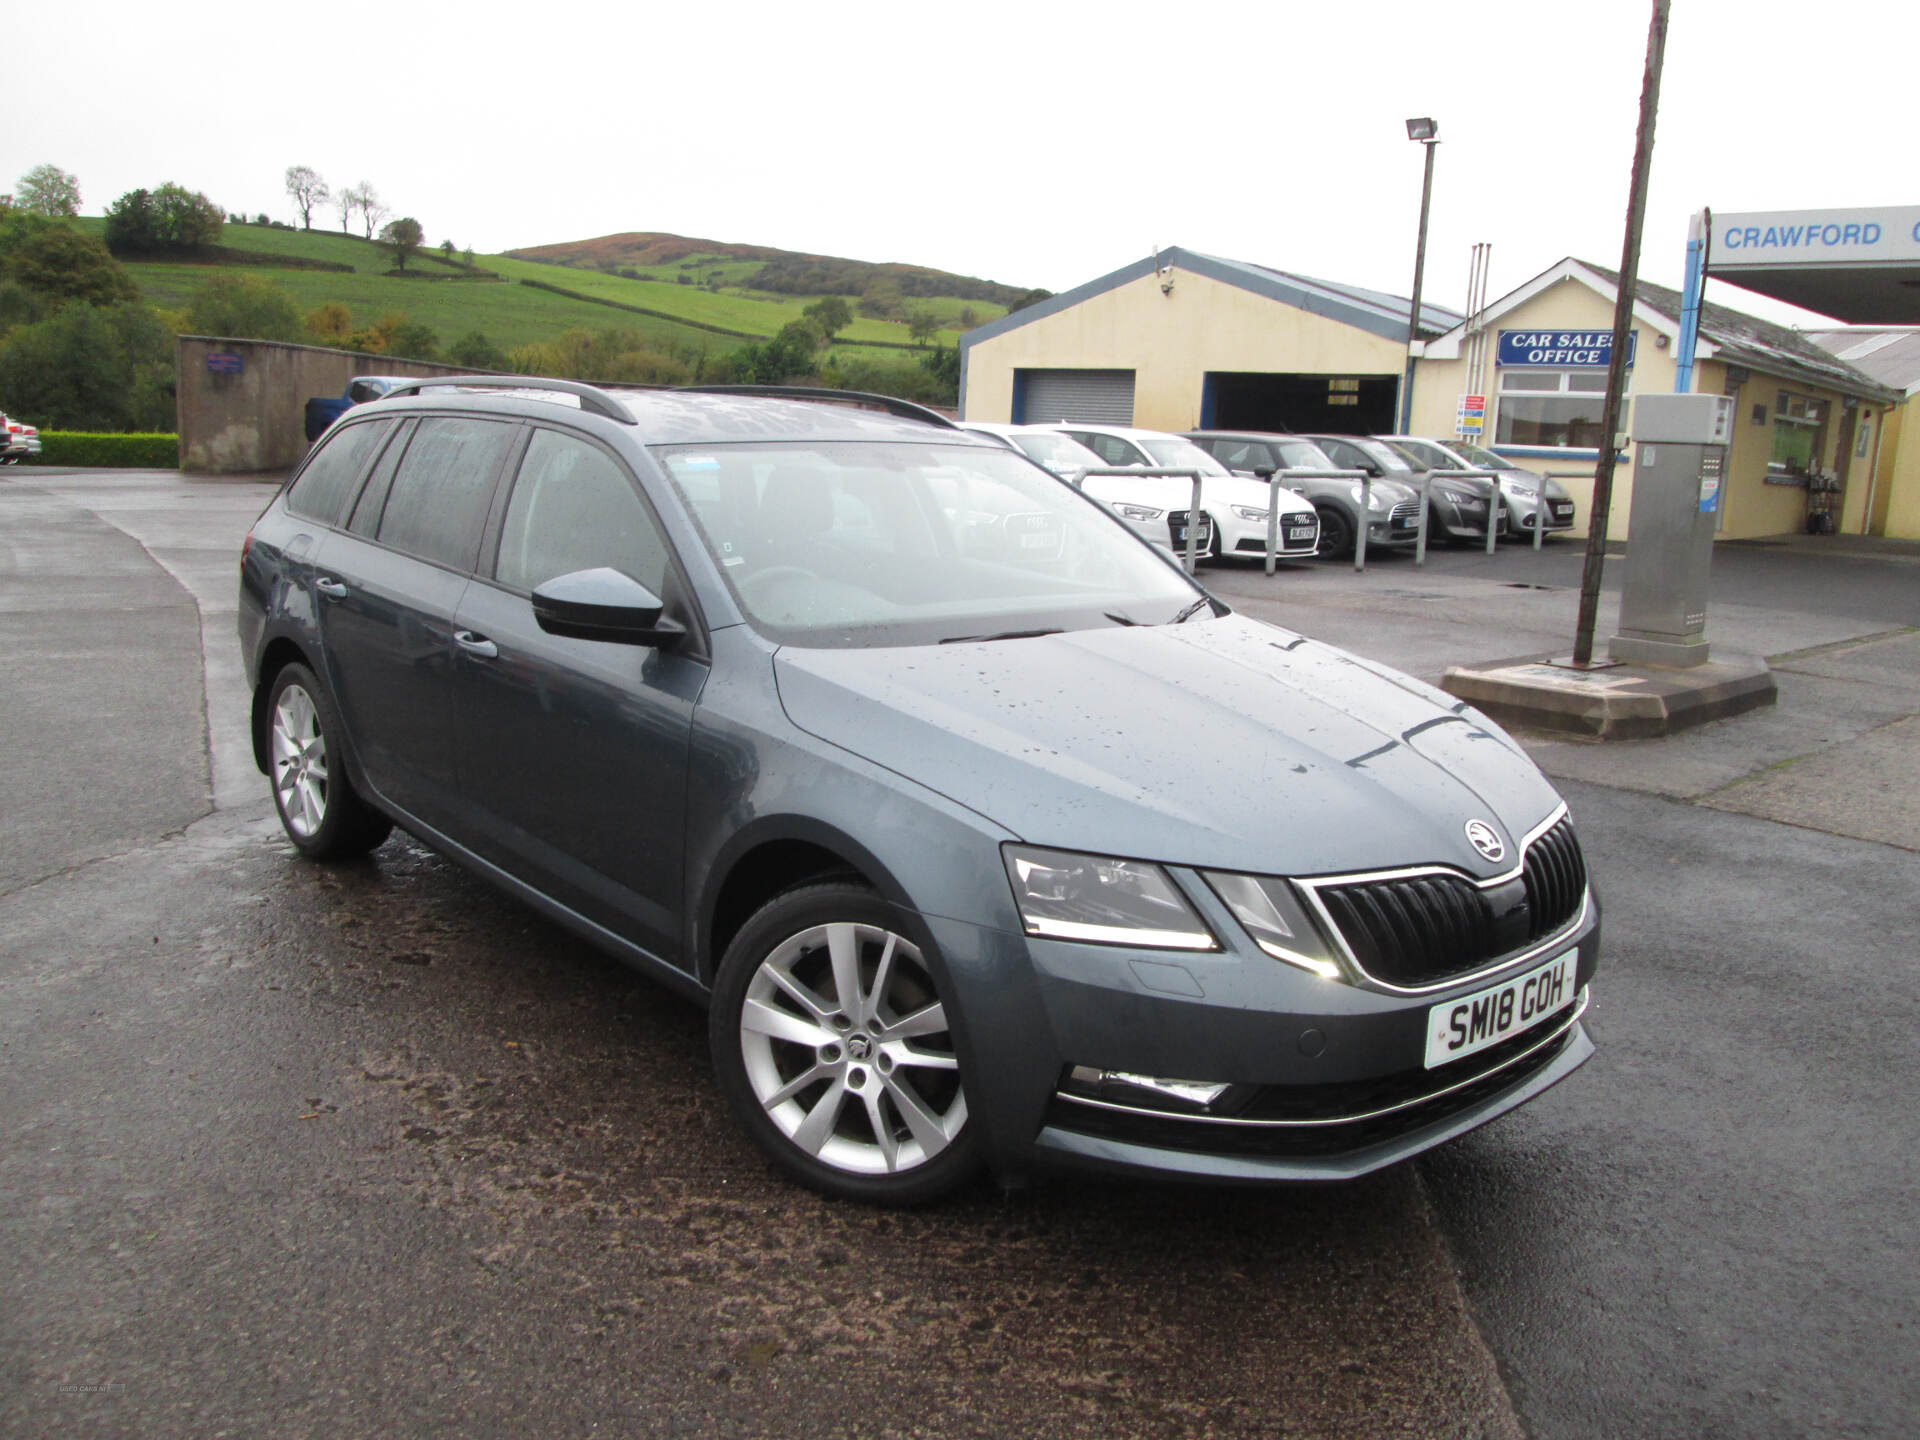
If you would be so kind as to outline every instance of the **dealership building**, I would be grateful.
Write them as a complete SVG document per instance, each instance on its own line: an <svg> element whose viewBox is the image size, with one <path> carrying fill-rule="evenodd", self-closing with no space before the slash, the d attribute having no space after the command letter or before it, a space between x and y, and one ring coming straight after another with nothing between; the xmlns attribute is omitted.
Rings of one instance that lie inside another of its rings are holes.
<svg viewBox="0 0 1920 1440"><path fill-rule="evenodd" d="M961 413L969 419L1037 423L1072 420L1174 431L1199 428L1386 434L1395 430L1408 351L1409 300L1182 249L1169 249L969 332L962 339ZM1832 528L1858 532L1881 516L1890 534L1912 507L1880 467L1906 391L1859 368L1811 336L1712 303L1701 307L1691 389L1734 396L1738 421L1729 455L1718 532L1726 539L1808 530L1810 516L1830 515ZM1413 372L1412 431L1439 438L1468 432L1520 465L1553 474L1574 494L1584 526L1601 435L1618 275L1604 267L1569 257L1469 317L1423 303ZM1643 281L1636 288L1629 356L1629 394L1674 391L1682 315L1681 294ZM1609 536L1624 539L1631 506L1631 466L1617 470Z"/></svg>

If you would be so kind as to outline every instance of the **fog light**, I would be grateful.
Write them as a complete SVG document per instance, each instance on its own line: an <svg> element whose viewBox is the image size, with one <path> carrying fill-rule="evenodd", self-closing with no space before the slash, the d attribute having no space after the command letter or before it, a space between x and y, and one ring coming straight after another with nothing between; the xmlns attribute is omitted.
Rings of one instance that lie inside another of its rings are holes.
<svg viewBox="0 0 1920 1440"><path fill-rule="evenodd" d="M1204 1112L1232 1086L1226 1083L1205 1082L1106 1070L1083 1066L1072 1066L1064 1088L1067 1092L1121 1104L1140 1105L1163 1104L1169 1101L1184 1107Z"/></svg>

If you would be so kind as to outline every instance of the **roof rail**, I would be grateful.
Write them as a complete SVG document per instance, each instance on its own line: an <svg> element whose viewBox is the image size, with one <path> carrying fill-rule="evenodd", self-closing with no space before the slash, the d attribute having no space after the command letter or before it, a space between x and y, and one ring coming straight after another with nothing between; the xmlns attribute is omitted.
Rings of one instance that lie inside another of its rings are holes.
<svg viewBox="0 0 1920 1440"><path fill-rule="evenodd" d="M624 424L637 424L636 418L603 390L582 382L548 377L477 375L443 376L409 379L388 393L389 398L430 389L453 388L484 390L548 390L571 394L578 398L581 410Z"/></svg>
<svg viewBox="0 0 1920 1440"><path fill-rule="evenodd" d="M674 388L695 393L728 394L865 404L878 407L895 416L956 430L960 428L944 415L925 406L895 397L866 392L819 387L799 387L764 385L693 385Z"/></svg>

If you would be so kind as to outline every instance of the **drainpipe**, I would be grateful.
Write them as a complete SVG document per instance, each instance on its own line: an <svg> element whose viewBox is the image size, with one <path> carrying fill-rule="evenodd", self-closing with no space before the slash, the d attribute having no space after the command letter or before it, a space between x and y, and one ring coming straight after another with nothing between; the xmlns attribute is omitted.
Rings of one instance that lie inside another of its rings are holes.
<svg viewBox="0 0 1920 1440"><path fill-rule="evenodd" d="M1711 209L1704 209L1690 218L1685 269L1680 330L1676 351L1675 393L1689 393L1692 385L1707 260L1711 234Z"/></svg>

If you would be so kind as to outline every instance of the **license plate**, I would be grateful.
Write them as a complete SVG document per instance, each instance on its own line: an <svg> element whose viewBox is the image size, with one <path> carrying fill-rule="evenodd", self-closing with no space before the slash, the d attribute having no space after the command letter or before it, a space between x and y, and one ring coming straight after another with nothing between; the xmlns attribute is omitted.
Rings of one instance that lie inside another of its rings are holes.
<svg viewBox="0 0 1920 1440"><path fill-rule="evenodd" d="M1291 527L1286 530L1286 539L1291 542L1303 542L1314 538L1317 532L1317 527L1309 526Z"/></svg>
<svg viewBox="0 0 1920 1440"><path fill-rule="evenodd" d="M1553 517L1557 520L1570 518L1574 507L1570 504L1556 504L1550 506Z"/></svg>
<svg viewBox="0 0 1920 1440"><path fill-rule="evenodd" d="M1431 1069L1492 1046L1574 1002L1578 951L1573 949L1517 978L1429 1009L1425 1067Z"/></svg>
<svg viewBox="0 0 1920 1440"><path fill-rule="evenodd" d="M1058 543L1057 538L1049 532L1040 531L1025 534L1020 537L1020 544L1022 548L1032 550L1043 550Z"/></svg>

